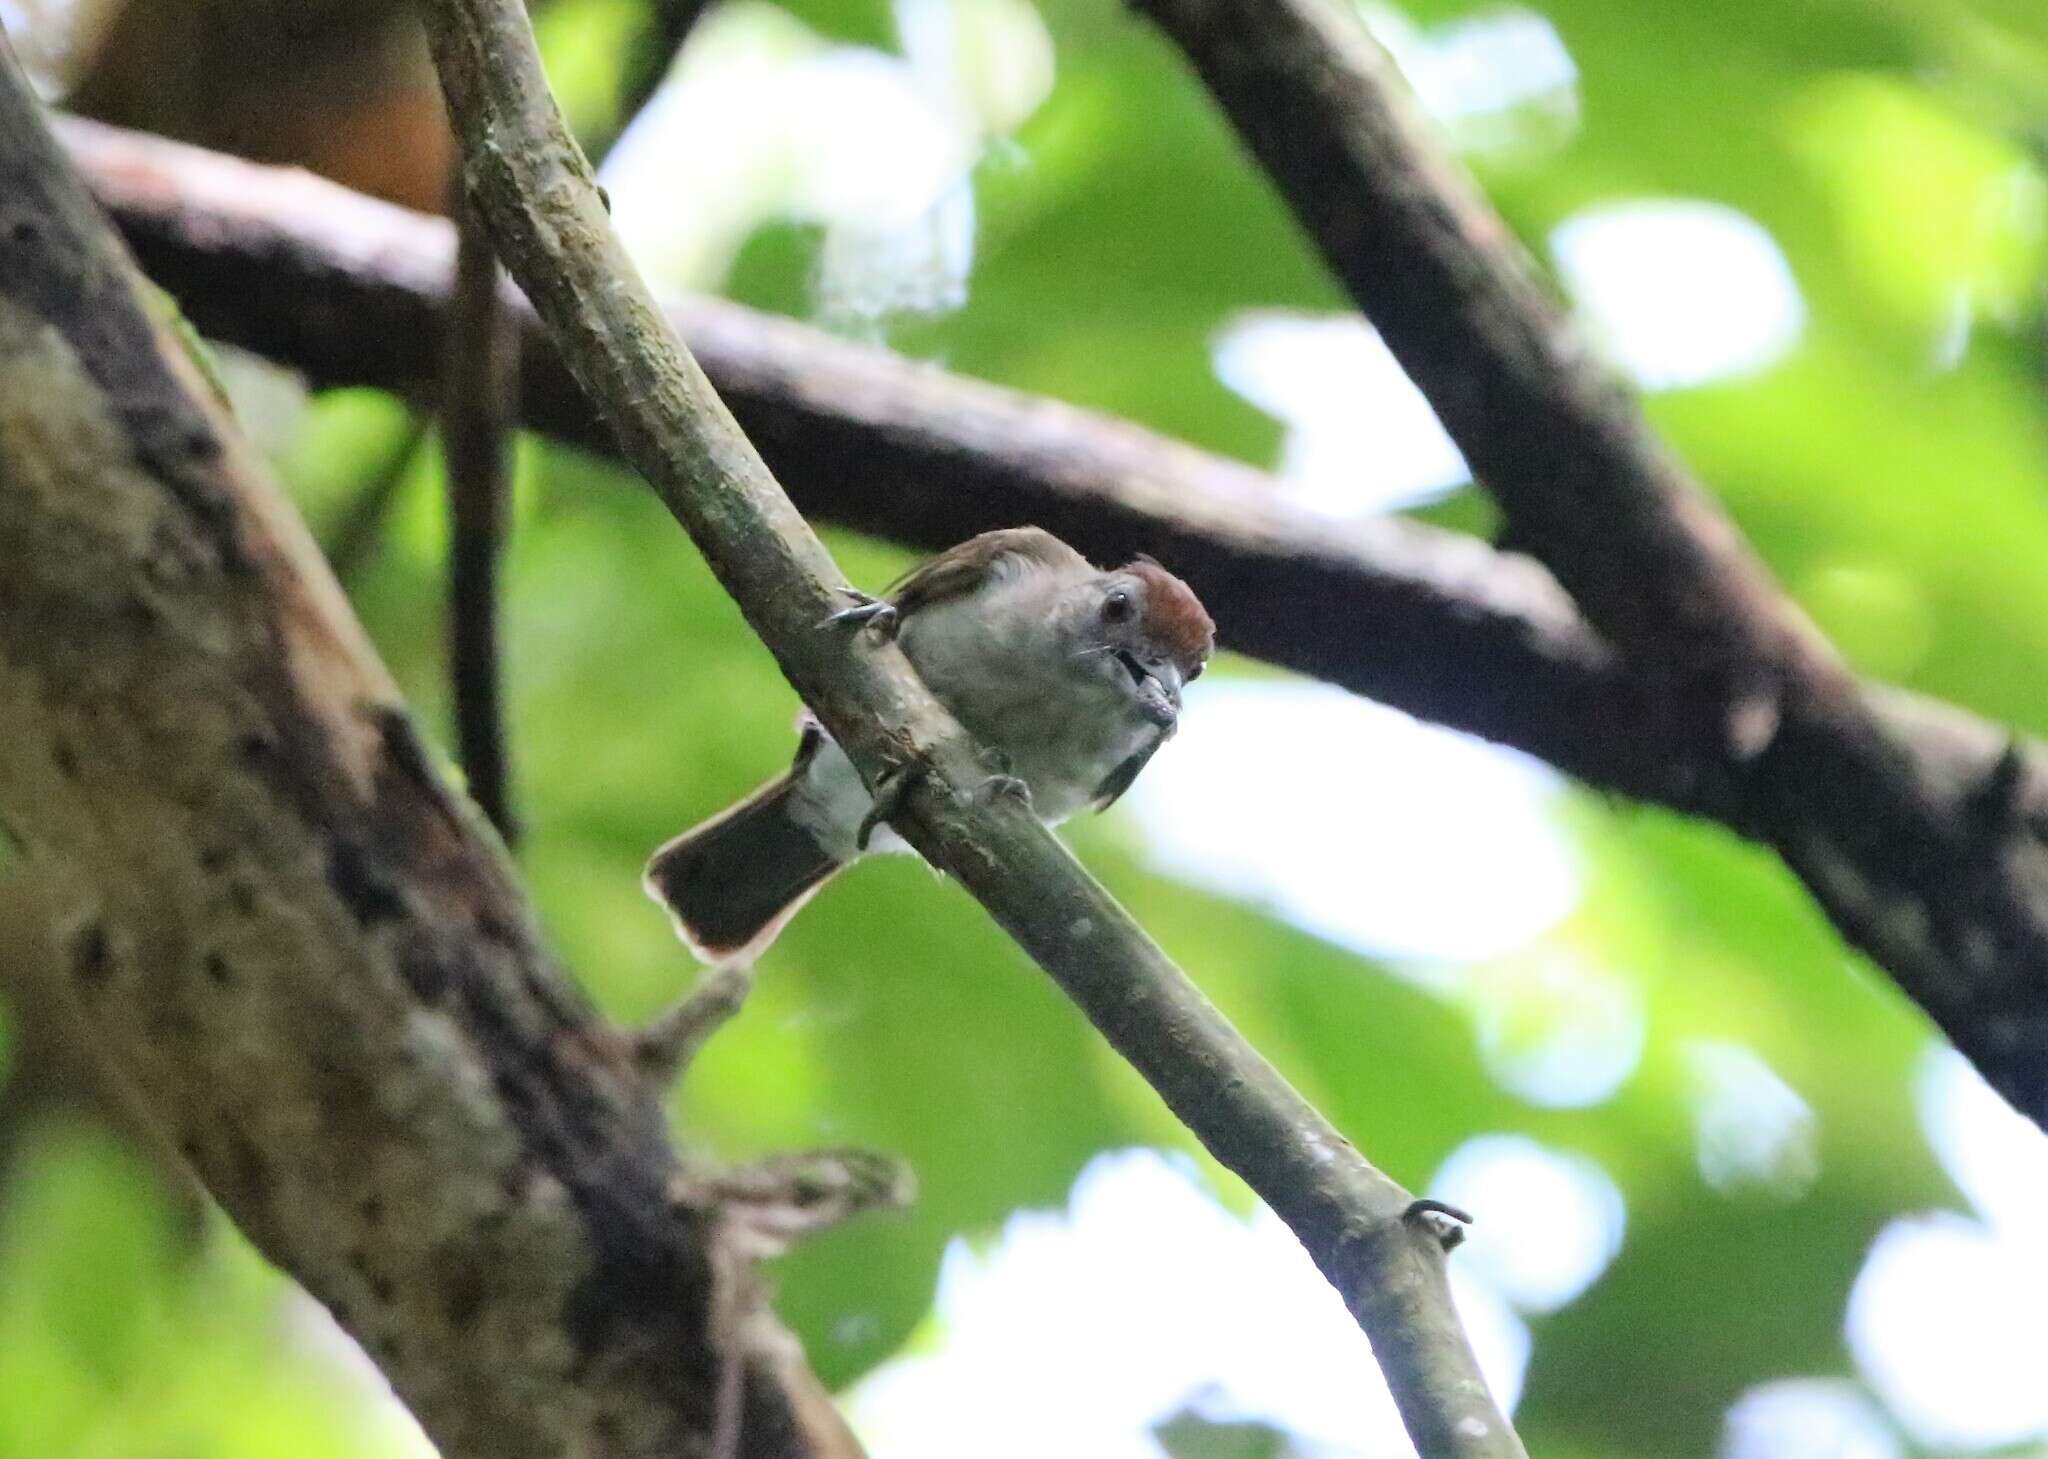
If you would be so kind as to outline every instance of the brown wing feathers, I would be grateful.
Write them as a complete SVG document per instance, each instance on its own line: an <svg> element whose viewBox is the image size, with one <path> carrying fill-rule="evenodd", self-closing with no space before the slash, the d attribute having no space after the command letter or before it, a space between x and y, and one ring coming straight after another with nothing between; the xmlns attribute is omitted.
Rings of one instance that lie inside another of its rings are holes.
<svg viewBox="0 0 2048 1459"><path fill-rule="evenodd" d="M974 591L1005 558L1015 557L1036 561L1050 567L1076 567L1085 571L1088 563L1073 549L1040 528L1026 527L988 531L941 553L897 580L886 596L902 615L929 604Z"/></svg>

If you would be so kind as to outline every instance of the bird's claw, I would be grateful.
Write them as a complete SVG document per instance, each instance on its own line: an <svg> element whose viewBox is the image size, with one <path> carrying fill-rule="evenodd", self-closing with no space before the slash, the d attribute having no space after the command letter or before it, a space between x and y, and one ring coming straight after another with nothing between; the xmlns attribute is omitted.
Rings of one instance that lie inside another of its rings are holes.
<svg viewBox="0 0 2048 1459"><path fill-rule="evenodd" d="M894 638L900 621L898 611L893 604L851 588L839 590L856 601L852 606L829 615L818 626L827 627L850 624L858 628L870 629L886 640Z"/></svg>
<svg viewBox="0 0 2048 1459"><path fill-rule="evenodd" d="M1028 783L1021 778L1009 773L995 773L984 780L978 788L980 794L985 800L992 801L1005 796L1018 800L1027 811L1033 808L1032 794Z"/></svg>
<svg viewBox="0 0 2048 1459"><path fill-rule="evenodd" d="M988 775L977 788L978 796L987 803L1004 796L1018 800L1028 810L1032 808L1032 797L1029 784L1014 773L1014 762L1007 752L997 746L982 746L979 751L979 758Z"/></svg>
<svg viewBox="0 0 2048 1459"><path fill-rule="evenodd" d="M1428 1198L1417 1198L1403 1212L1403 1222L1419 1227L1433 1237L1444 1252L1449 1252L1464 1241L1473 1219L1469 1213L1448 1203Z"/></svg>
<svg viewBox="0 0 2048 1459"><path fill-rule="evenodd" d="M856 849L863 852L867 850L873 833L880 825L891 820L902 808L911 787L923 772L913 763L891 768L884 772L875 785L871 806L860 822L856 834Z"/></svg>

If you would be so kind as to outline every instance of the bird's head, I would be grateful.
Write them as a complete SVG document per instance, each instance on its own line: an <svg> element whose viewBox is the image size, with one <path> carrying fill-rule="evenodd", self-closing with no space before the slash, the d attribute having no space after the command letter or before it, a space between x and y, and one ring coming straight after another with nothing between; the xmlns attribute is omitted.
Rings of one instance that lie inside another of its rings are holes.
<svg viewBox="0 0 2048 1459"><path fill-rule="evenodd" d="M1214 623L1188 585L1148 557L1140 557L1122 568L1097 575L1090 584L1082 618L1083 654L1096 660L1101 670L1125 683L1143 711L1159 723L1171 725L1177 719L1183 686L1200 675L1214 647Z"/></svg>

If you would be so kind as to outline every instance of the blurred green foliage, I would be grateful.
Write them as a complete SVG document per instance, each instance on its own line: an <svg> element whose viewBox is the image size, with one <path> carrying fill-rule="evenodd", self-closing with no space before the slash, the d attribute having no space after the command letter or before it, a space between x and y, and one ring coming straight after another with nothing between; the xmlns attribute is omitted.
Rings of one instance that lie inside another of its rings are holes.
<svg viewBox="0 0 2048 1459"><path fill-rule="evenodd" d="M1622 1253L1583 1297L1539 1319L1519 1424L1536 1454L1703 1455L1744 1388L1777 1375L1845 1373L1844 1299L1873 1236L1895 1214L1959 1201L1923 1139L1912 1095L1929 1035L1887 982L1848 954L1775 861L1719 831L1577 797L1562 812L1586 867L1583 905L1538 944L1466 973L1446 997L1239 902L1151 874L1122 815L1072 828L1075 845L1249 1035L1381 1165L1418 1187L1467 1136L1512 1130L1599 1161L1628 1202ZM1783 581L1865 670L2048 733L2048 182L2048 12L2031 0L1543 0L1577 71L1578 126L1555 144L1474 154L1483 183L1539 258L1556 226L1594 204L1649 198L1712 199L1756 219L1783 250L1808 312L1792 353L1763 372L1652 398L1651 416L1738 518ZM897 1350L928 1314L941 1250L957 1235L986 1236L1019 1207L1056 1204L1092 1154L1129 1143L1188 1144L1157 1104L974 906L911 861L866 865L817 900L765 961L756 998L696 1067L674 1105L680 1135L731 1157L813 1143L873 1145L908 1157L924 1189L914 1211L833 1234L782 1263L780 1303L829 1381L847 1382ZM1343 300L1169 47L1122 9L1088 0L1042 0L1058 63L1050 99L975 172L975 263L964 308L891 326L893 344L969 372L1098 407L1257 462L1273 461L1282 429L1217 381L1209 352L1219 330L1246 308L1340 311ZM663 509L618 469L557 447L523 442L506 629L516 787L530 836L521 859L550 933L606 1013L638 1020L676 996L693 971L637 884L647 850L778 768L796 703ZM0 1457L370 1453L344 1392L278 1332L284 1288L224 1232L188 1230L158 1185L102 1136L66 1126L29 1139L0 1194ZM1577 1109L1533 1104L1496 1079L1488 1041L1541 1037L1544 960L1561 958L1621 981L1645 1011L1642 1059L1613 1095ZM1796 1194L1710 1187L1699 1165L1692 1052L1706 1039L1750 1048L1813 1110L1814 1180ZM347 586L426 723L445 723L438 462L429 451L403 477L379 549ZM383 396L340 391L316 402L282 462L315 529L330 534L405 437L406 409ZM636 23L632 0L555 0L542 28L573 115L604 126L612 53ZM731 293L802 313L820 230L768 219L733 267ZM792 8L827 37L891 46L890 10L868 0L802 0ZM906 561L889 546L833 539L855 580L879 584ZM1185 1430L1185 1452L1273 1452L1268 1435ZM1411 0L1404 13L1424 28L1490 11L1467 0ZM1483 522L1470 493L1434 510L1444 521Z"/></svg>
<svg viewBox="0 0 2048 1459"><path fill-rule="evenodd" d="M0 1213L0 1454L61 1456L65 1459L184 1459L218 1455L247 1459L337 1459L390 1450L390 1416L364 1404L383 1385L367 1364L348 1374L334 1362L345 1341L311 1301L297 1295L223 1224L195 1225L191 1204L104 1133L82 1125L43 1126L12 1158L4 1213Z"/></svg>

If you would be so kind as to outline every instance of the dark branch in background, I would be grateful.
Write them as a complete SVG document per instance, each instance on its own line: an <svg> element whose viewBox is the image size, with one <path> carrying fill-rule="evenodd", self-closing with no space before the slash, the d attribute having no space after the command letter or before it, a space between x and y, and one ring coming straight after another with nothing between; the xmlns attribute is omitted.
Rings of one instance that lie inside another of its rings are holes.
<svg viewBox="0 0 2048 1459"><path fill-rule="evenodd" d="M1184 51L1335 272L1433 406L1480 481L1502 505L1510 540L1548 565L1598 629L1667 695L1703 706L1687 763L1726 783L1740 822L1780 849L1846 937L1879 959L2009 1101L2039 1122L2048 1121L2048 847L2012 806L2022 776L1986 762L1987 792L1960 797L1922 773L1909 749L1872 710L1845 664L1775 586L1747 543L1651 431L1634 400L1568 325L1505 224L1439 148L1392 64L1352 9L1329 0L1136 0Z"/></svg>
<svg viewBox="0 0 2048 1459"><path fill-rule="evenodd" d="M1538 756L1597 788L1715 819L1749 836L1768 835L1753 792L1701 724L1721 722L1712 683L1619 659L1540 564L1466 537L1396 520L1338 525L1285 508L1272 477L1111 419L955 376L714 300L693 300L668 312L804 511L913 545L939 549L985 528L1037 521L1104 562L1146 549L1183 572L1222 622L1227 646ZM304 369L316 382L414 391L434 367L429 349L453 244L447 225L315 181L130 133L68 122L63 133L148 267L204 331ZM2048 775L2029 751L2009 785L1990 776L2009 746L2006 732L1949 706L1867 685L1862 692L1944 805L1978 807L1993 838L2008 824L2048 824ZM600 450L617 450L522 304L527 329L521 413L527 425ZM1945 1012L1942 1027L1968 1049L1974 1013Z"/></svg>
<svg viewBox="0 0 2048 1459"><path fill-rule="evenodd" d="M509 846L516 844L519 830L511 803L499 632L499 578L508 514L509 429L517 367L518 334L504 303L500 270L483 226L457 198L454 203L458 240L444 341L441 417L451 534L449 552L449 661L457 751L470 793Z"/></svg>
<svg viewBox="0 0 2048 1459"><path fill-rule="evenodd" d="M546 952L501 852L438 775L336 583L174 330L152 317L140 278L50 135L4 41L0 40L0 736L0 823L48 898L67 999L130 1102L269 1258L292 1273L371 1354L448 1459L669 1458L707 1454L735 1363L744 1453L756 1459L851 1459L859 1450L771 1317L744 1304L747 1261L737 1233L774 1200L774 1165L747 1175L684 1167L667 1142L660 1090L636 1065L630 1042L595 1016Z"/></svg>
<svg viewBox="0 0 2048 1459"><path fill-rule="evenodd" d="M643 0L641 27L622 54L614 114L610 127L600 134L582 139L593 163L601 163L664 82L689 34L716 0Z"/></svg>
<svg viewBox="0 0 2048 1459"><path fill-rule="evenodd" d="M483 227L458 195L450 204L458 237L443 376L443 421L451 521L450 582L450 662L457 749L471 793L509 845L517 845L519 829L510 798L510 772L499 641L499 577L508 515L506 438L518 370L519 330L502 301L501 275ZM584 139L590 159L600 163L664 82L685 40L713 0L644 0L640 30L623 52L613 122L604 134Z"/></svg>
<svg viewBox="0 0 2048 1459"><path fill-rule="evenodd" d="M800 508L837 523L934 550L991 527L1036 521L1106 561L1143 549L1174 563L1220 615L1231 648L1536 755L1600 789L1745 826L1734 784L1701 768L1695 724L1710 702L1618 660L1541 565L1470 538L1397 519L1337 524L1288 507L1271 475L1097 414L962 377L714 299L690 299L666 311ZM447 225L314 179L133 133L63 118L59 131L155 279L173 292L202 332L295 366L320 385L369 385L413 395L432 377L454 235ZM527 426L600 452L618 449L522 299L512 307L523 328L521 418ZM2004 733L1958 711L1888 693L1884 713L1927 770L1960 784L1998 759ZM2048 812L2048 796L2029 792L2028 809Z"/></svg>
<svg viewBox="0 0 2048 1459"><path fill-rule="evenodd" d="M1672 727L1643 722L1650 705L1542 568L1467 537L1395 520L1337 524L1286 508L1273 477L1116 420L961 377L716 300L692 299L667 313L801 509L843 525L935 550L992 527L1037 522L1105 562L1148 550L1187 577L1221 621L1229 647L1331 681L1430 719L1521 747L1606 790L1710 813L1672 753ZM67 118L61 133L149 271L202 332L294 366L320 385L371 385L410 395L431 379L454 236L447 225L309 177ZM522 422L564 440L616 455L617 446L522 300Z"/></svg>
<svg viewBox="0 0 2048 1459"><path fill-rule="evenodd" d="M794 686L877 790L890 785L891 821L930 862L958 879L1057 981L1184 1123L1291 1227L1366 1330L1416 1447L1426 1456L1520 1456L1522 1446L1489 1394L1451 1304L1440 1237L1429 1221L1409 1218L1409 1193L1371 1166L1256 1053L1064 847L1013 799L980 794L989 772L979 750L932 698L897 647L822 622L846 602L844 578L665 323L611 228L583 154L565 132L543 76L522 0L435 0L425 8L438 67L463 147L470 191L502 260L527 293L630 459L686 529Z"/></svg>

